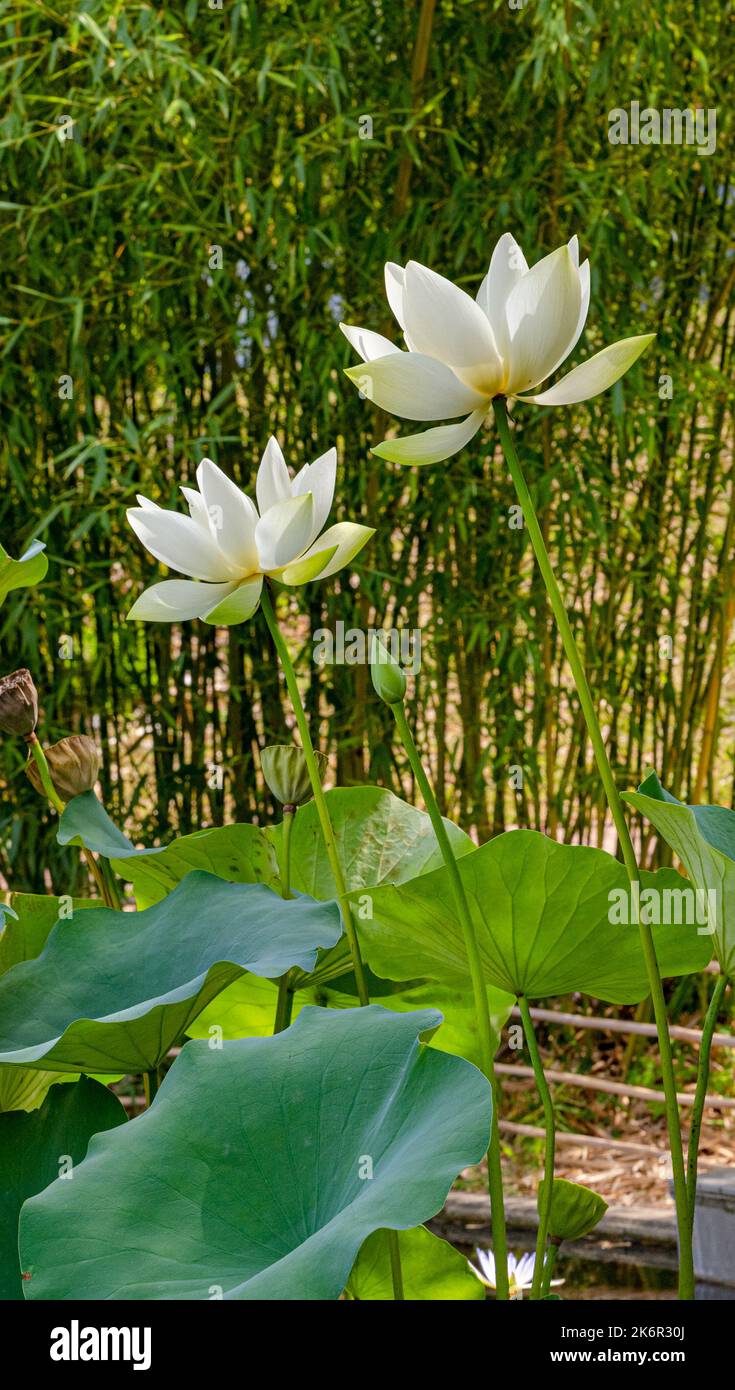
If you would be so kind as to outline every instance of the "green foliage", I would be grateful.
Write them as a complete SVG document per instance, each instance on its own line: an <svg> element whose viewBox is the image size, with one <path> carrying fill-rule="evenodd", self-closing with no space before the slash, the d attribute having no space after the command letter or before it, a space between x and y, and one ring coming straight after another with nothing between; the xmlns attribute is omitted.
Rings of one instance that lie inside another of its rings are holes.
<svg viewBox="0 0 735 1390"><path fill-rule="evenodd" d="M448 1242L434 1235L423 1226L400 1232L398 1238L405 1298L410 1301L483 1300L485 1296L481 1283L473 1273L466 1259ZM377 1231L366 1240L353 1267L347 1286L347 1292L356 1300L392 1300L393 1294L386 1231Z"/></svg>
<svg viewBox="0 0 735 1390"><path fill-rule="evenodd" d="M150 1071L158 1066L198 1012L244 971L276 978L295 965L308 972L316 961L318 948L332 946L343 930L336 904L318 904L302 896L287 903L263 885L235 885L201 872L193 872L160 903L136 915L99 908L57 923L40 958L16 966L0 979L0 1062L34 1065L39 1062L54 1070L91 1072Z"/></svg>
<svg viewBox="0 0 735 1390"><path fill-rule="evenodd" d="M19 560L13 560L0 544L0 607L11 590L37 585L44 577L48 568L48 562L42 543L34 543Z"/></svg>
<svg viewBox="0 0 735 1390"><path fill-rule="evenodd" d="M481 1158L489 1137L490 1089L483 1076L465 1062L420 1046L417 1035L441 1022L435 1010L398 1016L372 1006L347 1013L310 1008L277 1037L229 1042L219 1051L197 1041L184 1047L148 1113L116 1135L99 1136L92 1147L93 1161L80 1168L73 1183L57 1182L24 1207L21 1232L21 1262L31 1277L24 1289L29 1298L209 1299L216 1288L225 1300L335 1300L343 1290L362 1244L375 1229L415 1227L439 1211L458 1171Z"/></svg>
<svg viewBox="0 0 735 1390"><path fill-rule="evenodd" d="M21 962L35 958L42 952L49 934L59 917L59 904L56 899L46 895L13 893L3 915L4 924L0 933L0 976ZM15 1110L30 1111L41 1105L51 1085L61 1079L76 1080L76 1074L62 1078L59 1073L15 1065L0 1065L0 1114ZM68 904L73 912L95 905L88 899L81 899Z"/></svg>
<svg viewBox="0 0 735 1390"><path fill-rule="evenodd" d="M441 1051L462 1057L481 1067L481 1050L476 1017L471 997L465 986L444 986L432 981L403 988L386 986L386 982L370 979L370 999L378 999L385 1008L399 1013L434 1008L441 1012L443 1019L441 1027L424 1041ZM208 1038L217 1035L225 1039L266 1036L272 1034L278 989L273 982L248 974L231 984L199 1014L186 1031L191 1038ZM344 1009L354 1009L356 1002L354 988L351 994L341 992L338 988L312 984L309 977L295 993L292 1018L296 1017L306 1005L315 1004ZM487 991L495 1047L499 1046L501 1031L510 1015L514 1000L504 992L489 987Z"/></svg>
<svg viewBox="0 0 735 1390"><path fill-rule="evenodd" d="M482 24L469 4L436 7L422 92L410 86L417 7L366 3L339 9L321 0L230 0L221 14L191 0L85 0L84 10L9 0L2 9L6 97L0 122L4 175L0 390L4 404L0 529L16 553L36 534L47 546L55 583L9 596L0 628L7 665L24 661L38 678L50 740L83 729L101 738L103 798L117 821L145 843L270 811L256 749L284 736L284 708L261 619L223 635L196 623L181 632L123 621L132 596L157 576L123 519L138 490L169 506L203 454L210 454L242 485L250 482L269 432L278 431L294 466L339 442L337 511L381 525L354 578L304 591L294 643L311 712L335 711L319 731L341 785L377 779L414 797L389 714L371 694L367 668L313 666L310 635L322 625L422 625L422 664L415 686L415 720L447 814L486 838L492 828L564 826L579 839L599 844L602 797L524 532L508 527L512 493L492 432L447 465L416 473L367 458L388 427L341 376L352 356L336 325L340 317L394 334L381 284L384 261L416 258L476 291L497 237L510 227L533 259L577 232L592 263L592 310L576 361L616 337L656 329L656 348L612 394L555 416L553 433L540 411L517 409L523 455L577 631L587 651L593 694L611 711L610 746L621 781L648 760L679 795L695 775L707 688L716 675L735 545L729 466L733 413L731 262L726 253L733 195L726 133L709 159L686 147L610 145L607 113L634 96L657 105L717 107L735 58L733 29L724 7L702 19L691 6L642 8L631 0L556 0L513 11L501 0ZM6 741L0 752L8 792L0 841L0 871L35 889L35 863L47 863L56 891L76 891L69 858L53 844L53 822L20 777L23 751ZM524 765L523 788L508 787L508 766ZM673 398L658 398L662 373L673 377ZM660 638L671 633L675 660L660 657ZM73 118L75 139L59 139L63 116ZM211 764L225 768L224 789L212 785ZM213 246L222 246L222 270L209 267Z"/></svg>
<svg viewBox="0 0 735 1390"><path fill-rule="evenodd" d="M124 1108L107 1089L89 1078L82 1078L73 1084L53 1087L42 1106L31 1114L20 1113L0 1114L0 1170L2 1177L0 1188L0 1299L23 1299L23 1287L18 1259L18 1224L21 1208L25 1200L40 1192L60 1176L60 1163L65 1162L66 1177L60 1179L61 1184L72 1185L77 1175L71 1165L78 1165L84 1159L89 1141L93 1135L120 1125L126 1120Z"/></svg>
<svg viewBox="0 0 735 1390"><path fill-rule="evenodd" d="M723 973L732 976L735 970L735 811L715 806L688 806L681 803L663 788L656 774L652 773L641 785L638 792L625 793L624 799L650 821L681 860L693 885L700 893L708 894L711 907L706 908L703 915L711 933L711 940Z"/></svg>
<svg viewBox="0 0 735 1390"><path fill-rule="evenodd" d="M475 922L487 982L498 989L534 998L580 991L617 1003L635 1003L647 995L649 986L637 927L633 921L622 926L611 911L611 894L629 895L629 881L621 864L605 852L585 847L559 844L536 832L511 830L459 860L459 870ZM418 973L449 984L468 979L468 963L449 878L443 868L399 886L386 885L371 892L372 917L360 923L364 957L377 974L401 980ZM710 938L698 935L696 925L683 922L666 924L660 909L661 923L652 929L662 976L683 974L705 968L712 952ZM671 869L645 876L645 885L658 893L672 885L687 886Z"/></svg>

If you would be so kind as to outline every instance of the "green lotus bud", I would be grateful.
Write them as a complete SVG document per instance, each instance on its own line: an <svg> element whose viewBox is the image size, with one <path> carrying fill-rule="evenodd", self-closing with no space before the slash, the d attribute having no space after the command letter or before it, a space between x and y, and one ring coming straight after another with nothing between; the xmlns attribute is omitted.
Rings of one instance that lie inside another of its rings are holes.
<svg viewBox="0 0 735 1390"><path fill-rule="evenodd" d="M399 664L378 637L373 639L371 650L371 674L373 685L379 697L386 703L390 705L402 703L406 694L407 684L405 674Z"/></svg>
<svg viewBox="0 0 735 1390"><path fill-rule="evenodd" d="M93 789L99 772L99 758L94 740L84 735L71 735L44 750L53 786L62 801L67 802L76 796ZM45 796L38 766L34 761L30 761L26 766L26 772L35 789Z"/></svg>
<svg viewBox="0 0 735 1390"><path fill-rule="evenodd" d="M22 668L0 679L0 728L4 733L29 738L34 732L38 718L38 695L32 678L28 669Z"/></svg>
<svg viewBox="0 0 735 1390"><path fill-rule="evenodd" d="M587 1187L562 1179L553 1179L552 1196L549 1226L549 1235L557 1241L577 1239L591 1231L600 1221L607 1209L607 1203L597 1194ZM538 1196L539 1209L542 1203L545 1181L540 1182Z"/></svg>
<svg viewBox="0 0 735 1390"><path fill-rule="evenodd" d="M305 755L302 749L293 744L267 746L261 753L261 766L266 783L277 800L285 807L294 809L310 799L313 794ZM327 758L319 752L315 753L320 780L323 780L328 764Z"/></svg>

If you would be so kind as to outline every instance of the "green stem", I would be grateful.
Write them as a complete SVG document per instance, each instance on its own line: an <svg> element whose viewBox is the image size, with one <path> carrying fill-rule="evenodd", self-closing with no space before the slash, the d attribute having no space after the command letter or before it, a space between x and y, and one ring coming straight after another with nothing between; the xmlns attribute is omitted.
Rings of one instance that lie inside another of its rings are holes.
<svg viewBox="0 0 735 1390"><path fill-rule="evenodd" d="M721 973L716 981L712 997L706 1015L703 1027L699 1053L697 1079L694 1102L692 1109L688 1146L687 1183L690 1229L693 1233L695 1214L699 1142L709 1075L712 1040L724 993L727 986L727 976Z"/></svg>
<svg viewBox="0 0 735 1390"><path fill-rule="evenodd" d="M293 666L275 615L268 590L264 584L261 600L264 615L282 667L300 734L315 803L327 854L335 885L350 950L360 1005L369 1005L369 997L356 929L337 850L334 834L315 757L307 720Z"/></svg>
<svg viewBox="0 0 735 1390"><path fill-rule="evenodd" d="M541 1292L541 1297L544 1298L550 1293L551 1282L554 1270L557 1252L560 1244L559 1240L552 1240L549 1246L545 1262Z"/></svg>
<svg viewBox="0 0 735 1390"><path fill-rule="evenodd" d="M284 673L301 739L315 803L330 866L334 880L343 921L350 949L360 1006L368 1006L370 1001L358 939L332 826L310 735L309 728L290 656L278 624L268 590L264 584L261 600L264 615ZM391 1264L394 1299L403 1299L403 1287L400 1266L400 1255L396 1239L395 1249L391 1248Z"/></svg>
<svg viewBox="0 0 735 1390"><path fill-rule="evenodd" d="M390 1229L387 1232L394 1300L399 1301L405 1300L400 1251L397 1231Z"/></svg>
<svg viewBox="0 0 735 1390"><path fill-rule="evenodd" d="M464 887L437 802L419 755L401 703L392 703L391 707L398 730L429 815L449 877L458 917L461 924L470 971L481 1051L482 1069L491 1085L493 1097L490 1142L487 1158L496 1276L496 1289L498 1300L508 1299L507 1251L498 1118L498 1092L494 1064L493 1036L480 950Z"/></svg>
<svg viewBox="0 0 735 1390"><path fill-rule="evenodd" d="M291 899L292 895L290 886L291 848L291 835L295 811L284 808L282 826L282 850L280 866L281 894L284 899ZM293 1005L293 991L290 985L291 971L287 971L279 978L277 1002L274 1025L274 1034L284 1030L290 1025Z"/></svg>
<svg viewBox="0 0 735 1390"><path fill-rule="evenodd" d="M497 397L492 403L505 457L523 514L574 680L600 775L616 829L623 859L631 882L640 882L640 873L582 662L537 518L532 498L525 480L511 434L505 398ZM665 998L650 924L640 921L639 931L657 1028L668 1131L671 1152L679 1244L679 1299L694 1299L694 1280L691 1235L683 1146Z"/></svg>
<svg viewBox="0 0 735 1390"><path fill-rule="evenodd" d="M157 1093L159 1086L159 1072L157 1068L143 1073L144 1092L147 1107L150 1107Z"/></svg>
<svg viewBox="0 0 735 1390"><path fill-rule="evenodd" d="M52 781L46 757L42 746L35 733L29 741L30 750L37 766L44 791L49 801L60 816L64 812L64 803L57 793Z"/></svg>
<svg viewBox="0 0 735 1390"><path fill-rule="evenodd" d="M122 910L122 903L115 876L108 859L102 858L99 863L106 891L106 900L109 906L117 910Z"/></svg>
<svg viewBox="0 0 735 1390"><path fill-rule="evenodd" d="M544 1188L539 1207L539 1223L537 1236L536 1255L531 1294L532 1299L540 1298L553 1190L555 1151L555 1117L553 1103L537 1044L533 1023L526 996L519 996L518 1002L523 1024L525 1039L529 1052L537 1088L543 1105L545 1124Z"/></svg>
<svg viewBox="0 0 735 1390"><path fill-rule="evenodd" d="M42 746L35 733L29 741L30 750L37 766L43 789L50 803L60 816L64 812L65 804L59 796L53 784L47 760ZM114 902L102 875L100 868L92 853L86 846L82 846L82 854L102 899L108 907L115 907Z"/></svg>

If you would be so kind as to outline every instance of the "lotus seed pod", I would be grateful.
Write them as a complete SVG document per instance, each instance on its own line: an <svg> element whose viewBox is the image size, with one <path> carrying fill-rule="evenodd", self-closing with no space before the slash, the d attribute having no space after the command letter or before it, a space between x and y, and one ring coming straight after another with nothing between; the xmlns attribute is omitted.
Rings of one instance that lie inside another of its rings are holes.
<svg viewBox="0 0 735 1390"><path fill-rule="evenodd" d="M99 756L93 739L84 735L71 735L44 750L53 785L61 800L66 802L83 793L93 789L99 772ZM44 792L38 768L34 761L29 761L26 767L27 774L34 787L40 794Z"/></svg>
<svg viewBox="0 0 735 1390"><path fill-rule="evenodd" d="M28 738L34 732L38 718L38 695L32 678L28 669L22 668L0 679L0 728L4 733Z"/></svg>

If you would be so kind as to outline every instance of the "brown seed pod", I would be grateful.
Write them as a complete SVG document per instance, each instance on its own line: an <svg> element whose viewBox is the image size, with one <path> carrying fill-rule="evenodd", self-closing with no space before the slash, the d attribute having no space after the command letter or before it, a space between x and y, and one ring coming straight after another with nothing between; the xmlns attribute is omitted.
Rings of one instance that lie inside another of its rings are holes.
<svg viewBox="0 0 735 1390"><path fill-rule="evenodd" d="M65 802L93 788L99 772L99 757L94 740L84 735L71 735L44 750L53 784L60 798ZM38 767L32 759L26 766L27 775L38 793L44 794Z"/></svg>
<svg viewBox="0 0 735 1390"><path fill-rule="evenodd" d="M7 734L28 738L34 732L38 718L38 695L32 678L28 669L22 668L0 679L0 730Z"/></svg>

